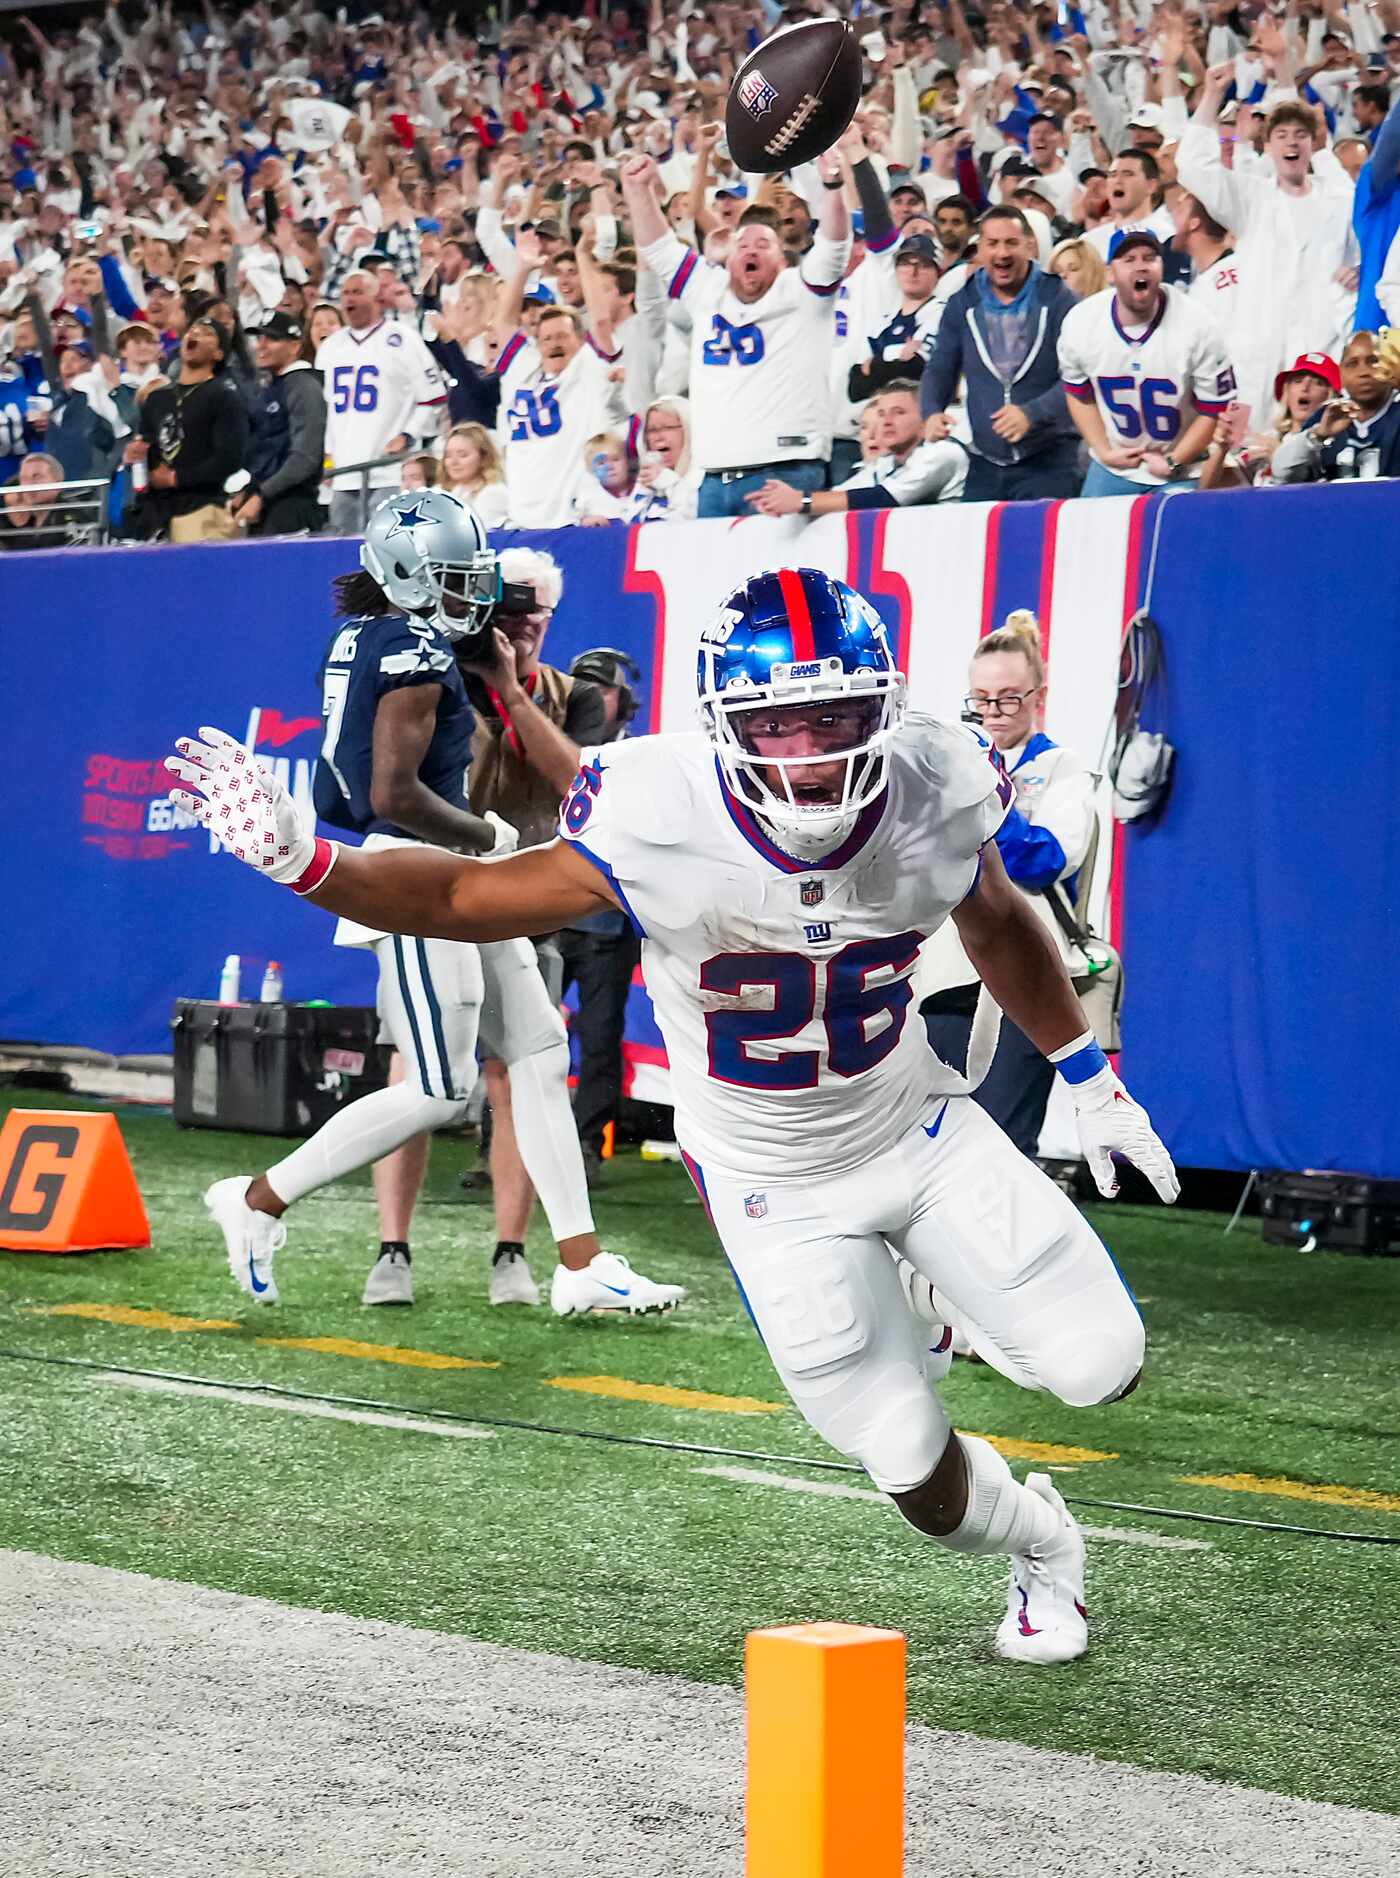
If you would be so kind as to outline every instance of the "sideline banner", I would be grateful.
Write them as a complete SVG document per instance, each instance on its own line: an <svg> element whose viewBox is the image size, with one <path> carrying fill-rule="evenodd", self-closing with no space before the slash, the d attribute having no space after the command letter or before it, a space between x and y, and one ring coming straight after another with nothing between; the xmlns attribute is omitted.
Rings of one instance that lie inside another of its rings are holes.
<svg viewBox="0 0 1400 1878"><path fill-rule="evenodd" d="M810 522L759 518L509 536L554 553L566 582L545 655L561 667L593 644L627 650L646 673L639 729L681 729L693 722L697 633L724 594L752 571L797 559L849 580L879 605L904 660L915 705L955 718L977 639L1023 605L1039 613L1051 668L1047 729L1098 768L1113 708L1122 625L1146 598L1165 633L1171 674L1169 733L1181 752L1179 784L1162 828L1115 839L1112 895L1097 913L1124 942L1129 977L1124 1068L1185 1163L1341 1167L1400 1177L1400 1121L1391 1105L1367 1099L1367 1048L1400 1029L1394 974L1368 978L1365 962L1387 956L1400 892L1400 842L1377 838L1391 794L1400 678L1400 602L1395 581L1368 573L1398 532L1400 493L1379 486L887 511ZM332 632L330 579L354 563L352 543L303 541L6 555L0 562L10 720L0 753L7 811L0 832L9 944L0 994L0 1036L128 1053L167 1050L173 998L214 995L224 954L242 954L245 991L277 957L291 998L370 1002L373 960L330 945L331 920L209 852L209 839L167 803L162 760L176 735L213 722L252 740L305 804L320 738L319 661ZM664 1059L644 993L634 992L628 1063L637 1095L664 1100Z"/></svg>

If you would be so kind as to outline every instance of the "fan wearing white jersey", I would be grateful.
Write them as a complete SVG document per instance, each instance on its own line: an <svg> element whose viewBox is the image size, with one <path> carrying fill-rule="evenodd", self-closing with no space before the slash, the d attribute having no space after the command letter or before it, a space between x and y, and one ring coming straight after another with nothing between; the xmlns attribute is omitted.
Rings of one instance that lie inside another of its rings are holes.
<svg viewBox="0 0 1400 1878"><path fill-rule="evenodd" d="M501 385L499 425L513 526L543 529L564 526L573 519L575 496L587 479L584 444L595 434L625 424L625 402L609 331L586 333L576 311L562 306L548 307L540 317L533 342L520 327L525 283L540 257L538 238L529 230L517 239L515 264L502 293L495 323L500 349L496 370Z"/></svg>
<svg viewBox="0 0 1400 1878"><path fill-rule="evenodd" d="M317 351L315 364L324 384L327 408L325 453L332 466L367 462L403 450L435 434L447 400L443 377L422 339L412 328L384 317L379 307L377 284L367 272L348 274L341 287L341 306L348 324L325 339ZM357 535L361 526L361 476L333 479L328 532ZM370 490L394 490L399 486L399 466L391 464L367 473Z"/></svg>
<svg viewBox="0 0 1400 1878"><path fill-rule="evenodd" d="M1183 291L1163 285L1163 249L1157 237L1145 229L1116 234L1108 252L1111 287L1079 303L1064 319L1059 342L1059 361L1071 416L1094 457L1081 493L1086 497L1133 494L1198 475L1217 421L1235 396L1235 377L1218 327Z"/></svg>
<svg viewBox="0 0 1400 1878"><path fill-rule="evenodd" d="M647 266L667 283L668 296L685 307L693 322L689 394L694 415L693 455L704 472L699 498L700 517L748 515L747 497L775 475L807 495L824 486L831 443L830 365L834 342L835 297L852 252L840 163L832 151L820 159L824 193L814 242L797 267L789 266L777 231L757 221L740 226L723 267L704 261L667 227L655 190L655 168L647 158L628 158L620 175L639 252Z"/></svg>
<svg viewBox="0 0 1400 1878"><path fill-rule="evenodd" d="M1066 1197L1016 1151L929 1047L912 1011L911 980L920 943L950 916L989 993L1058 1068L1074 1095L1089 1163L1103 1192L1116 1192L1113 1151L1132 1158L1168 1202L1179 1192L1168 1154L1089 1036L1054 942L1006 878L992 838L1015 793L989 747L968 731L905 714L905 689L877 612L849 588L810 568L758 575L732 594L701 641L701 733L641 739L586 753L553 845L483 864L415 852L339 850L304 827L289 795L236 748L180 745L178 801L215 829L235 854L323 906L365 923L474 940L548 931L609 907L627 912L643 935L643 962L672 1065L677 1133L779 1376L814 1429L864 1466L917 1530L957 1553L1011 1555L1011 1585L996 1644L1005 1656L1037 1663L1068 1661L1087 1648L1082 1535L1046 1474L1020 1485L989 1442L955 1434L933 1388L927 1317L956 1318L977 1349L1020 1384L1080 1405L1113 1401L1136 1385L1145 1343L1139 1315L1107 1252Z"/></svg>

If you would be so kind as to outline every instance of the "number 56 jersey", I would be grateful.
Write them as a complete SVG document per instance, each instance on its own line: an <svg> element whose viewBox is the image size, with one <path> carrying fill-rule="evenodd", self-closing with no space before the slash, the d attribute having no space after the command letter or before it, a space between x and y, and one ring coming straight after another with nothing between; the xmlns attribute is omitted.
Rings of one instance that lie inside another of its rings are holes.
<svg viewBox="0 0 1400 1878"><path fill-rule="evenodd" d="M812 865L787 854L722 782L712 747L701 733L647 737L589 750L561 812L560 835L605 875L643 936L642 965L669 1056L678 1142L700 1165L779 1182L851 1170L915 1123L932 1094L965 1086L931 1051L914 1002L912 980L920 946L975 886L983 845L1004 819L1013 791L988 747L970 731L911 713L888 747L888 784L839 846Z"/></svg>

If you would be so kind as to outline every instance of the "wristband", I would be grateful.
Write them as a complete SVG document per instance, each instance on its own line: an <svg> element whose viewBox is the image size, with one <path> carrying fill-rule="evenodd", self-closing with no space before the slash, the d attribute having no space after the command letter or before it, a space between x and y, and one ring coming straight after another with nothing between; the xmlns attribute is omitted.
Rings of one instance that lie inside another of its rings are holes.
<svg viewBox="0 0 1400 1878"><path fill-rule="evenodd" d="M1047 1060L1054 1065L1069 1084L1078 1085L1087 1082L1110 1066L1104 1053L1090 1032L1086 1032L1048 1055Z"/></svg>
<svg viewBox="0 0 1400 1878"><path fill-rule="evenodd" d="M801 500L799 512L804 515L810 515L812 512L812 492L808 491L803 493Z"/></svg>
<svg viewBox="0 0 1400 1878"><path fill-rule="evenodd" d="M840 190L844 188L844 178L839 178L832 181L823 181L822 185L825 190L830 191Z"/></svg>
<svg viewBox="0 0 1400 1878"><path fill-rule="evenodd" d="M323 884L334 865L340 851L340 844L316 836L312 859L303 873L288 883L292 891L299 896L305 896Z"/></svg>

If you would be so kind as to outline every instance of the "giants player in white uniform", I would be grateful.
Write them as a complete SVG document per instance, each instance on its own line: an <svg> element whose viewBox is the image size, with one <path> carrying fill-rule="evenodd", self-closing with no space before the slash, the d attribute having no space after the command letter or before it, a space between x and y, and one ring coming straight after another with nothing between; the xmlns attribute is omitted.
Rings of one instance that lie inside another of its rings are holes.
<svg viewBox="0 0 1400 1878"><path fill-rule="evenodd" d="M575 494L588 479L584 445L599 432L626 424L626 410L618 360L611 353L612 332L585 335L579 314L564 306L549 307L541 314L533 342L520 327L525 281L541 253L533 231L519 237L515 270L507 281L495 325L501 348L496 367L501 387L498 425L505 462L513 526L548 529L572 522Z"/></svg>
<svg viewBox="0 0 1400 1878"><path fill-rule="evenodd" d="M385 318L379 309L377 284L367 272L348 274L341 288L341 304L348 324L325 339L318 349L315 364L323 380L327 404L326 455L332 465L360 463L409 448L411 444L435 435L446 403L446 387L438 367L418 333L407 325ZM359 475L332 483L331 532L359 533ZM392 464L368 473L370 489L392 490L399 486L399 469Z"/></svg>
<svg viewBox="0 0 1400 1878"><path fill-rule="evenodd" d="M806 473L820 472L830 454L832 413L829 376L833 346L835 297L851 253L850 222L835 154L820 158L824 187L816 239L797 267L788 267L779 236L771 227L753 223L738 229L723 268L704 261L667 227L655 188L655 169L648 158L630 158L622 167L621 180L640 255L692 318L690 382L693 460L706 472L699 514L746 514L741 494L763 482L762 474L745 483L742 474L801 464ZM710 478L744 485L724 504Z"/></svg>
<svg viewBox="0 0 1400 1878"><path fill-rule="evenodd" d="M992 996L1058 1067L1075 1095L1088 1161L1103 1192L1116 1192L1111 1152L1130 1156L1168 1202L1179 1192L1170 1158L1090 1037L1055 945L1005 875L992 837L1014 795L991 750L970 732L910 714L878 614L850 589L811 569L757 575L729 598L700 647L701 733L643 738L586 753L554 844L487 864L400 850L367 855L313 837L286 792L230 740L213 749L184 740L171 766L191 787L175 795L246 861L344 916L419 933L482 940L551 930L604 907L627 911L644 935L643 962L672 1065L677 1134L776 1369L812 1427L863 1465L916 1529L956 1552L1011 1555L1011 1597L996 1639L1004 1656L1041 1663L1071 1660L1087 1648L1082 1536L1047 1475L1019 1484L988 1442L954 1433L930 1382L928 1330L909 1305L936 1306L1022 1385L1083 1405L1112 1401L1135 1386L1144 1352L1142 1321L1107 1252L1071 1203L1011 1145L931 1050L909 1005L920 943L950 916ZM917 1281L907 1296L894 1254Z"/></svg>
<svg viewBox="0 0 1400 1878"><path fill-rule="evenodd" d="M1115 234L1108 250L1112 286L1074 306L1062 324L1058 358L1072 418L1094 457L1082 493L1087 496L1123 493L1187 479L1199 473L1218 419L1235 397L1235 376L1218 326L1184 291L1163 285L1163 246L1151 230L1137 229Z"/></svg>

